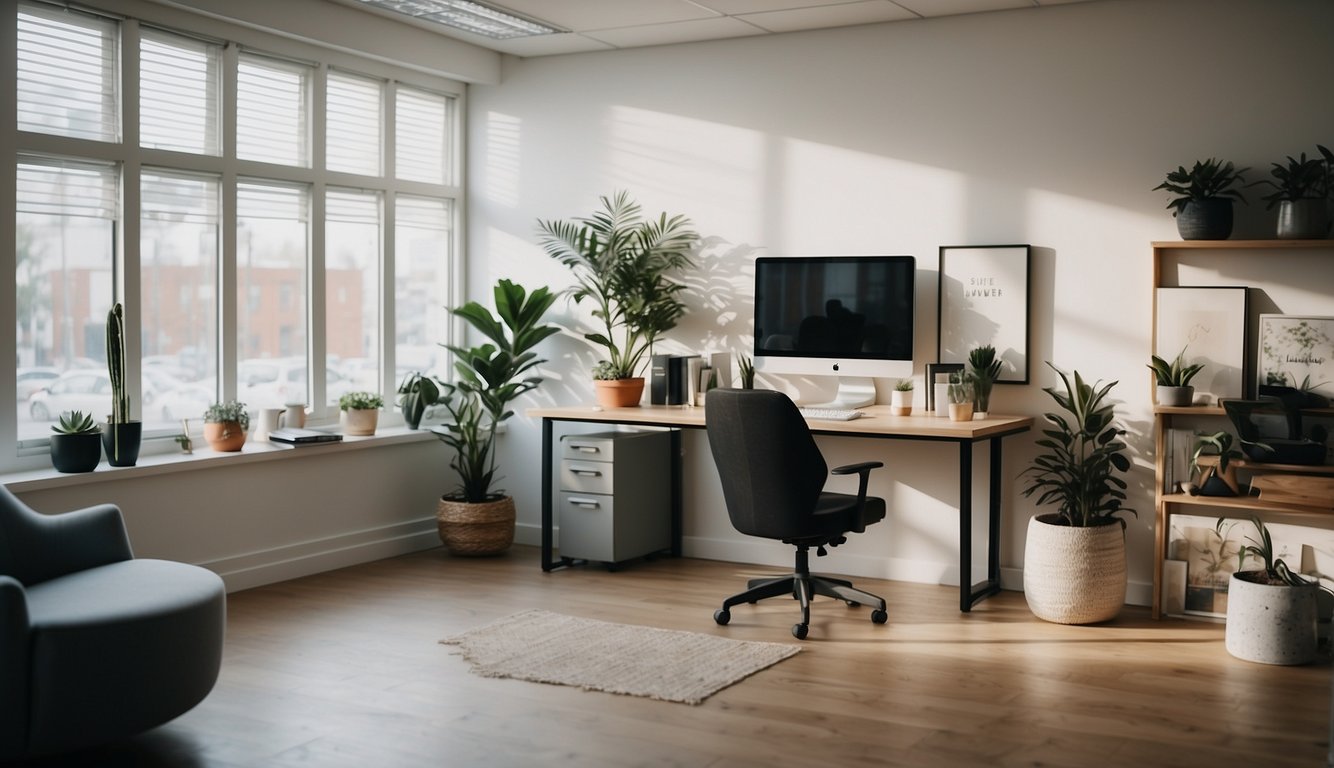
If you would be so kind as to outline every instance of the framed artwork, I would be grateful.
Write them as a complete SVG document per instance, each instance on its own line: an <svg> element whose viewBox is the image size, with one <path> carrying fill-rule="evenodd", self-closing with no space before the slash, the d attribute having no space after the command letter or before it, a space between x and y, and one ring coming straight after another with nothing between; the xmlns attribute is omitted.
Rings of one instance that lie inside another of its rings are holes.
<svg viewBox="0 0 1334 768"><path fill-rule="evenodd" d="M966 363L971 349L990 344L1003 364L998 383L1028 384L1029 378L1028 362L1031 246L1025 245L945 246L940 247L938 293L938 359L942 362Z"/></svg>
<svg viewBox="0 0 1334 768"><path fill-rule="evenodd" d="M1246 328L1248 315L1248 290L1244 287L1161 287L1156 290L1156 324L1154 353L1170 363L1183 351L1186 364L1201 364L1205 366L1192 380L1197 400L1202 399L1208 404L1216 404L1220 398L1243 398L1247 396L1248 377Z"/></svg>
<svg viewBox="0 0 1334 768"><path fill-rule="evenodd" d="M928 363L925 370L926 410L928 414L935 413L937 406L934 395L936 383L948 383L948 374L962 371L965 366L961 363Z"/></svg>
<svg viewBox="0 0 1334 768"><path fill-rule="evenodd" d="M1334 397L1334 317L1260 314L1258 326L1258 352L1257 385L1277 385L1294 387L1328 397Z"/></svg>

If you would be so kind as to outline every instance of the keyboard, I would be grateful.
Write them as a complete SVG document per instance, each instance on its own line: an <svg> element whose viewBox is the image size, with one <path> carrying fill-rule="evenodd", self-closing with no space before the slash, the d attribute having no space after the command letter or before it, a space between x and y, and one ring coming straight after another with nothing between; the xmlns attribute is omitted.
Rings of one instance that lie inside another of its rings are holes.
<svg viewBox="0 0 1334 768"><path fill-rule="evenodd" d="M850 421L861 417L865 415L862 411L847 409L817 408L806 408L804 407L799 409L804 418L809 419L839 421Z"/></svg>

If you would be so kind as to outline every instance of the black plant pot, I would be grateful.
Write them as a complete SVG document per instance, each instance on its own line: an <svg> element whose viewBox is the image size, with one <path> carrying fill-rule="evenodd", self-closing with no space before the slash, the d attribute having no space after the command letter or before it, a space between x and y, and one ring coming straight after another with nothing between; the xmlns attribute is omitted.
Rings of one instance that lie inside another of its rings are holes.
<svg viewBox="0 0 1334 768"><path fill-rule="evenodd" d="M87 433L85 434L53 434L50 438L50 449L53 467L58 471L64 473L83 473L93 471L100 462L102 453L101 433Z"/></svg>
<svg viewBox="0 0 1334 768"><path fill-rule="evenodd" d="M1189 200L1176 215L1178 231L1183 240L1224 240L1230 236L1233 228L1233 200L1226 198L1211 198L1200 200Z"/></svg>
<svg viewBox="0 0 1334 768"><path fill-rule="evenodd" d="M1325 199L1280 200L1276 231L1277 237L1281 239L1324 239L1329 235L1331 221L1329 205Z"/></svg>
<svg viewBox="0 0 1334 768"><path fill-rule="evenodd" d="M135 466L140 449L142 433L142 423L137 421L115 424L107 423L103 425L102 440L108 463L112 466L122 467Z"/></svg>

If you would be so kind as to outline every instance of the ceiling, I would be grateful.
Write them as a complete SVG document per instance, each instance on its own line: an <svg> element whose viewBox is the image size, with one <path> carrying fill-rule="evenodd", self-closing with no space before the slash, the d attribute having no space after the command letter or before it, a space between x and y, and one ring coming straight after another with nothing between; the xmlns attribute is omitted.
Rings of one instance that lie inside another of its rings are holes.
<svg viewBox="0 0 1334 768"><path fill-rule="evenodd" d="M564 29L567 33L503 40L495 40L363 5L355 0L334 0L339 2L493 50L522 57L531 57L762 35L815 29L1050 6L1093 0L485 0L488 4Z"/></svg>

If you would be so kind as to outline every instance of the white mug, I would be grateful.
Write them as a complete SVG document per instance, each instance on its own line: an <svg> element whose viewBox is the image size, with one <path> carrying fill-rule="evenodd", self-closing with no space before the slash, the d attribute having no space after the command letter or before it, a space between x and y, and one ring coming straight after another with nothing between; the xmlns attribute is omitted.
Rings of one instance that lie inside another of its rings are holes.
<svg viewBox="0 0 1334 768"><path fill-rule="evenodd" d="M282 414L282 418L279 423L281 427L292 428L304 428L306 419L306 409L304 404L288 404Z"/></svg>
<svg viewBox="0 0 1334 768"><path fill-rule="evenodd" d="M259 441L267 440L269 433L280 428L285 409L280 408L260 408L257 413L256 426L253 432L252 440Z"/></svg>

